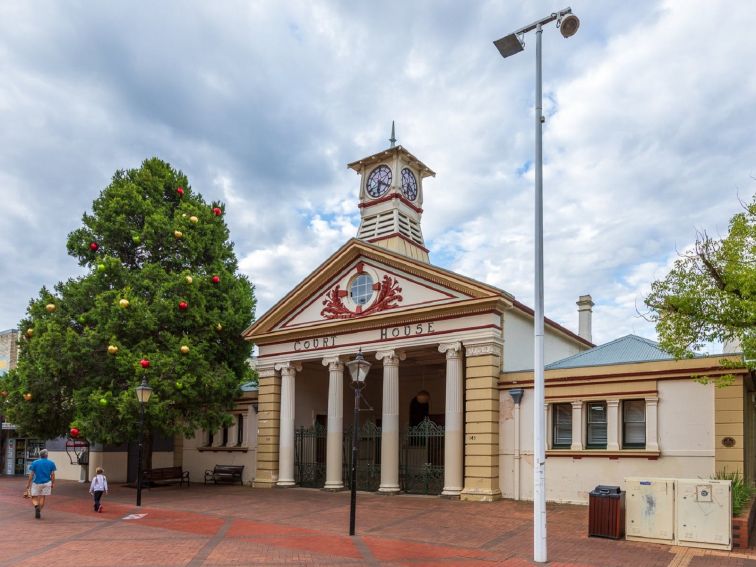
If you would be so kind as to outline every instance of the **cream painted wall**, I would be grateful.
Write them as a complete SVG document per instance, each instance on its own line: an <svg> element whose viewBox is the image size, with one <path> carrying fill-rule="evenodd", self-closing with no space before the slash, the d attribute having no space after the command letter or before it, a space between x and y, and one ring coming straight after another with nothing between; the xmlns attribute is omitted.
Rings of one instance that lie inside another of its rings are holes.
<svg viewBox="0 0 756 567"><path fill-rule="evenodd" d="M216 464L233 465L241 465L245 467L241 478L245 484L250 484L254 479L256 467L257 447L257 435L258 423L257 412L249 405L244 413L244 444L249 449L245 452L241 451L230 451L220 448L215 451L199 451L198 447L204 446L206 439L206 433L198 430L193 438L188 438L183 441L183 469L189 471L191 482L200 483L204 481L204 471L213 469Z"/></svg>
<svg viewBox="0 0 756 567"><path fill-rule="evenodd" d="M556 502L588 503L588 492L600 484L624 486L624 478L632 476L697 478L711 476L714 472L714 385L703 386L688 380L659 381L658 430L661 455L656 461L645 458L621 458L614 460L604 457L585 457L578 459L567 457L547 457L546 466L547 500ZM500 488L505 498L516 498L514 483L514 403L509 395L502 394L500 404ZM520 499L531 500L533 492L533 389L527 389L522 399L520 413L521 450L520 473Z"/></svg>
<svg viewBox="0 0 756 567"><path fill-rule="evenodd" d="M534 366L533 333L533 319L525 316L515 311L511 310L504 313L504 371L532 370ZM550 330L547 325L544 336L544 363L548 364L575 354L583 350L577 344Z"/></svg>

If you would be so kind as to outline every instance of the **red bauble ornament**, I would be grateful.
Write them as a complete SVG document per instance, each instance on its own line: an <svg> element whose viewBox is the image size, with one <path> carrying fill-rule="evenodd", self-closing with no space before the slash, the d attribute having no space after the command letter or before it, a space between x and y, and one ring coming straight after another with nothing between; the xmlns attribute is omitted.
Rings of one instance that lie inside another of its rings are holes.
<svg viewBox="0 0 756 567"><path fill-rule="evenodd" d="M177 194L180 196L178 197L183 197L184 193L184 189L182 187L178 187L177 190Z"/></svg>
<svg viewBox="0 0 756 567"><path fill-rule="evenodd" d="M188 307L188 303L185 301L180 301L178 305L178 308L183 311L187 309Z"/></svg>
<svg viewBox="0 0 756 567"><path fill-rule="evenodd" d="M70 433L71 437L76 438L78 437L80 432L79 429L78 429L74 427L70 429Z"/></svg>
<svg viewBox="0 0 756 567"><path fill-rule="evenodd" d="M220 277L216 275L215 274L212 278L212 282L215 284L218 284L220 281Z"/></svg>
<svg viewBox="0 0 756 567"><path fill-rule="evenodd" d="M222 214L222 210L218 207L214 207L212 210L215 216L219 216Z"/></svg>
<svg viewBox="0 0 756 567"><path fill-rule="evenodd" d="M97 251L99 247L100 246L96 243L98 242L91 242L89 246L90 250L93 251Z"/></svg>
<svg viewBox="0 0 756 567"><path fill-rule="evenodd" d="M140 362L141 367L145 369L149 367L150 365L150 361L146 359L141 359Z"/></svg>

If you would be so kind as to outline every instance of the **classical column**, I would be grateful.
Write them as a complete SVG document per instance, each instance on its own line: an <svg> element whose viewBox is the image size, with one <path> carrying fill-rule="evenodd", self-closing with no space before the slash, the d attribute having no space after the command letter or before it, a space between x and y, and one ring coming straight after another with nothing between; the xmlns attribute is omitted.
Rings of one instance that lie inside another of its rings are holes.
<svg viewBox="0 0 756 567"><path fill-rule="evenodd" d="M257 367L259 381L258 402L257 457L254 486L259 487L269 488L275 485L278 478L278 465L280 430L279 426L280 422L281 379L277 371L272 366L268 367Z"/></svg>
<svg viewBox="0 0 756 567"><path fill-rule="evenodd" d="M659 451L657 425L658 421L657 417L658 401L659 401L658 397L647 397L646 400L646 451Z"/></svg>
<svg viewBox="0 0 756 567"><path fill-rule="evenodd" d="M279 452L279 472L277 486L285 487L295 485L294 474L294 449L295 435L294 429L295 407L295 376L297 371L301 371L301 364L286 362L276 364L275 369L281 371L281 406Z"/></svg>
<svg viewBox="0 0 756 567"><path fill-rule="evenodd" d="M619 450L619 400L607 400L607 451L615 451Z"/></svg>
<svg viewBox="0 0 756 567"><path fill-rule="evenodd" d="M498 385L502 367L502 343L493 339L489 342L465 343L465 433L464 488L460 496L462 500L491 501L501 498L501 491L499 485L499 432L500 426Z"/></svg>
<svg viewBox="0 0 756 567"><path fill-rule="evenodd" d="M343 455L343 386L344 364L336 357L325 357L322 362L324 366L328 366L329 374L328 406L327 413L327 445L326 480L324 488L330 490L338 490L344 488L342 475Z"/></svg>
<svg viewBox="0 0 756 567"><path fill-rule="evenodd" d="M446 397L445 422L444 486L442 495L452 497L459 497L464 487L464 462L463 458L464 446L463 428L464 410L463 405L464 393L462 357L462 346L460 342L440 344L438 350L446 355Z"/></svg>
<svg viewBox="0 0 756 567"><path fill-rule="evenodd" d="M582 415L583 401L571 401L572 411L572 440L570 449L574 451L580 451L584 448L582 440L583 438L583 426Z"/></svg>
<svg viewBox="0 0 756 567"><path fill-rule="evenodd" d="M383 361L383 405L381 429L381 480L378 492L387 493L395 493L400 491L399 478L399 362L405 358L404 353L393 350L376 352L376 358Z"/></svg>

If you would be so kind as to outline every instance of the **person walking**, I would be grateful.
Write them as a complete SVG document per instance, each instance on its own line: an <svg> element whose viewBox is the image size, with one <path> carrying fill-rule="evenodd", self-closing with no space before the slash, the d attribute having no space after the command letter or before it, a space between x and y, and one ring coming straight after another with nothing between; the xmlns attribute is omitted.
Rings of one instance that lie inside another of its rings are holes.
<svg viewBox="0 0 756 567"><path fill-rule="evenodd" d="M102 467L97 467L95 476L91 482L89 492L94 496L94 512L103 512L103 508L101 502L102 495L108 493L108 487L107 480Z"/></svg>
<svg viewBox="0 0 756 567"><path fill-rule="evenodd" d="M40 519L42 510L45 504L46 497L51 495L52 489L54 487L56 466L54 462L48 459L48 451L42 448L39 452L40 458L32 462L29 468L30 472L26 489L30 490L31 498L35 511L35 518Z"/></svg>

